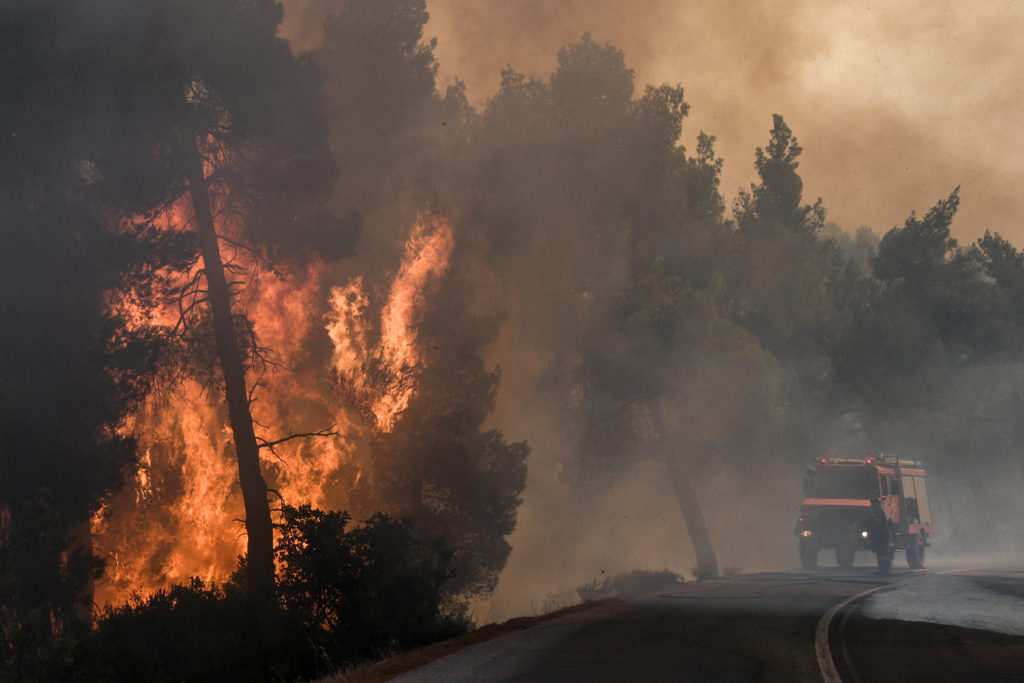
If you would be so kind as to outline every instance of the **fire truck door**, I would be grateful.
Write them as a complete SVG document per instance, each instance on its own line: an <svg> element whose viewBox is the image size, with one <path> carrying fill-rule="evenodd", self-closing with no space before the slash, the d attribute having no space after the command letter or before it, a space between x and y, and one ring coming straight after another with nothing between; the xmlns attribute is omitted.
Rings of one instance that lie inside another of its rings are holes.
<svg viewBox="0 0 1024 683"><path fill-rule="evenodd" d="M900 520L900 508L898 490L898 485L894 476L886 474L880 475L881 495L881 505L886 517L895 524L898 524Z"/></svg>

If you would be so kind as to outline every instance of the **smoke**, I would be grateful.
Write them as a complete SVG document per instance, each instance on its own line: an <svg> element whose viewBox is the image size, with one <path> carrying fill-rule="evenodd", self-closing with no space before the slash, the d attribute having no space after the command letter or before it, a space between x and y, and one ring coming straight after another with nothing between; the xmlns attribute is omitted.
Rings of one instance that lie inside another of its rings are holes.
<svg viewBox="0 0 1024 683"><path fill-rule="evenodd" d="M866 224L881 233L960 184L964 201L957 237L970 242L989 228L1018 243L1024 236L1016 217L1024 210L1024 199L1011 190L1024 175L1024 157L1017 150L1023 118L1017 93L1023 77L1018 68L1024 49L1016 39L1024 22L1024 8L994 0L970 5L952 2L905 2L896 7L856 4L833 5L796 0L725 2L515 0L485 4L470 0L431 0L426 36L438 38L439 84L465 81L471 102L479 108L496 92L504 66L545 79L554 69L557 50L586 32L625 51L639 83L682 83L692 108L684 140L691 146L699 129L718 137L718 152L726 161L722 187L728 199L753 179L751 149L762 143L773 113L782 113L797 133L805 150L802 166L808 197L822 196L833 220L850 230ZM283 34L302 50L314 47L320 39L323 21L335 5L324 0L287 0Z"/></svg>
<svg viewBox="0 0 1024 683"><path fill-rule="evenodd" d="M1014 219L1024 204L1010 189L1022 171L1020 155L1012 154L1022 121L1014 93L1020 56L1014 37L1024 20L1024 11L995 2L976 6L917 2L894 9L785 0L755 3L600 0L596 2L431 0L425 38L437 37L438 88L464 81L469 102L481 113L493 107L505 67L545 82L556 69L558 50L589 32L595 42L621 48L638 84L681 83L690 107L681 138L692 154L700 129L717 137L716 152L725 161L721 189L727 203L754 179L753 149L765 143L773 112L782 113L800 140L805 199L822 196L830 219L849 231L866 224L881 233L959 185L963 202L954 233L966 242L992 227L1014 242L1024 235ZM584 180L548 180L510 175L514 162L492 175L468 179L476 191L495 191L513 199L492 210L502 218L498 231L486 221L467 225L467 233L491 233L477 281L477 305L505 312L500 336L487 348L487 360L502 367L502 382L492 423L532 445L528 482L509 561L493 603L496 614L514 614L576 584L641 564L689 573L695 562L664 469L647 454L634 454L634 466L593 488L578 488L581 425L571 396L558 392L556 368L565 361L564 349L579 345L579 322L601 314L599 302L624 285L628 267L619 248L605 243L602 256L586 252L597 229L583 205L595 196ZM795 562L791 529L802 468L784 437L775 434L758 452L739 457L757 465L757 485L742 484L727 456L715 458L700 472L699 493L724 565L747 569L792 567ZM843 443L852 449L891 448L926 458L950 451L946 441L924 454L920 442L901 442L899 429L879 430L873 443L862 433L852 435L842 417L850 406L816 405L784 407L795 422L779 430L814 444ZM323 19L339 6L329 2L287 1L283 34L302 50L317 46ZM717 416L719 432L758 422L757 414L735 407ZM772 371L791 397L796 369L776 366ZM608 356L622 351L610 329L605 331ZM959 536L960 526L939 526L944 539ZM927 425L902 425L905 434L927 433ZM602 277L588 281L586 271L597 263ZM970 495L953 486L948 500ZM749 427L751 441L765 433Z"/></svg>
<svg viewBox="0 0 1024 683"><path fill-rule="evenodd" d="M892 7L779 0L757 2L695 2L602 0L597 2L547 0L480 3L469 0L432 0L427 35L437 36L440 81L465 80L472 103L481 106L496 91L504 65L544 79L552 71L557 50L589 30L598 42L608 42L624 50L639 83L682 83L692 108L683 140L691 147L700 128L718 138L718 152L726 160L722 187L728 199L753 179L751 150L762 143L773 113L783 113L805 148L802 167L808 197L822 196L833 220L850 230L865 224L881 233L960 184L964 201L957 236L968 242L990 228L1018 243L1024 235L1018 221L1024 202L1012 189L1023 179L1024 157L1017 150L1024 118L1019 101L1021 46L1016 37L1024 24L1024 8L1004 3L911 2Z"/></svg>
<svg viewBox="0 0 1024 683"><path fill-rule="evenodd" d="M941 383L933 378L933 385L942 388L924 400L918 410L892 418L888 424L880 425L879 435L900 452L929 464L929 490L937 526L935 555L1004 558L1019 555L1024 545L1024 502L1019 494L1019 483L1022 472L1017 440L1020 432L1020 403L1024 390L1024 368L1018 362L1000 361L976 364L943 373Z"/></svg>

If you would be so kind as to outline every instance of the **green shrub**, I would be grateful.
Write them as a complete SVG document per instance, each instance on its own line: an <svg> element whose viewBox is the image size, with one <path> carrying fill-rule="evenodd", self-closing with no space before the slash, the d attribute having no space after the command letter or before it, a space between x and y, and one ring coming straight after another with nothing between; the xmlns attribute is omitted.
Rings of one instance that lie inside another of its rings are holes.
<svg viewBox="0 0 1024 683"><path fill-rule="evenodd" d="M116 608L110 608L99 618L94 630L79 621L46 642L38 642L33 649L23 648L7 661L3 673L5 680L48 681L222 681L296 680L317 670L316 654L297 622L279 609L259 609L243 594L229 585L226 589L206 585L197 578L188 586L176 586Z"/></svg>
<svg viewBox="0 0 1024 683"><path fill-rule="evenodd" d="M0 623L0 682L15 681L293 681L328 675L343 667L466 632L470 626L460 610L445 607L441 587L449 575L446 568L450 558L441 547L420 543L404 524L379 514L349 530L347 513L325 512L307 506L284 509L277 552L279 567L279 605L267 607L249 599L240 571L224 586L207 585L199 579L105 611L92 629L77 621L47 638L37 621L50 619L42 613Z"/></svg>
<svg viewBox="0 0 1024 683"><path fill-rule="evenodd" d="M347 661L377 657L386 652L408 649L466 632L470 626L462 611L445 605L441 587L451 574L446 570L450 558L441 546L421 543L412 534L407 525L377 513L360 526L348 530L349 515L341 512L325 512L305 506L299 508L285 507L277 552L281 567L279 574L279 596L284 609L316 635L324 650Z"/></svg>

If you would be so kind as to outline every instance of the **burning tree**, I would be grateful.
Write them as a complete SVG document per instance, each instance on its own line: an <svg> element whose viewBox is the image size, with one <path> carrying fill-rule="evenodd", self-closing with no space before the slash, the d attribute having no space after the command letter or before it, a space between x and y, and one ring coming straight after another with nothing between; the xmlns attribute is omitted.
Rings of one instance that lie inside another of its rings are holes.
<svg viewBox="0 0 1024 683"><path fill-rule="evenodd" d="M189 325L207 316L231 427L245 511L248 583L257 595L272 596L274 579L273 532L268 498L250 406L254 388L247 383L247 360L253 361L257 349L245 316L236 305L237 288L244 283L238 253L255 260L296 258L317 247L343 254L351 245L354 230L320 212L318 199L329 189L335 170L326 142L327 129L320 99L320 78L307 61L294 58L287 43L275 36L281 16L280 5L269 0L241 3L230 0L129 4L121 18L130 29L116 56L123 107L132 113L122 146L132 154L131 164L121 164L120 172L134 172L150 182L140 187L139 202L146 221L175 223L171 229L195 233L202 266L183 287L182 323Z"/></svg>
<svg viewBox="0 0 1024 683"><path fill-rule="evenodd" d="M492 409L499 374L485 369L477 351L496 334L498 319L476 317L464 293L472 291L472 283L454 274L455 230L442 216L430 212L415 222L400 254L374 252L342 265L316 259L291 269L299 274L284 282L277 274L289 267L279 244L262 236L267 217L255 213L248 177L251 153L199 140L211 208L230 280L257 279L251 286L232 288L234 311L246 310L247 318L236 317L242 342L249 349L254 339L275 352L266 359L268 372L249 372L259 400L249 404L265 482L288 504L347 510L358 519L379 511L411 518L417 535L429 542L445 535L458 564L457 579L445 587L454 599L491 589L510 549L503 538L511 531L523 486L526 445L506 443L498 431L481 427ZM207 307L210 291L198 270L184 277L193 373L174 396L151 395L133 425L139 435L141 462L132 487L120 493L97 524L98 537L112 559L100 591L105 599L116 599L133 590L148 592L195 575L212 582L225 579L239 550L232 522L239 499L231 473L220 463L231 447L222 425L230 419L203 389L214 357L203 337L214 329ZM341 43L350 59L321 58L334 102L361 102L360 114L397 106L388 92L366 95L366 65L384 64L393 70L411 69L417 80L434 77L420 50L408 45L408 30L370 40ZM357 195L346 182L331 201L343 207L356 200L378 238L409 229L405 212L417 199L380 206L376 194ZM349 148L354 136L336 133L333 146L346 161L346 178L361 176L360 185L392 188L394 168L378 169L375 159L362 159ZM425 21L425 15L401 11L414 2L363 3L363 13L342 13L330 23L331 35L364 35L354 23L394 10L405 20ZM192 226L202 198L186 192L158 220ZM333 422L336 435L310 441L282 443L275 431L308 432ZM421 145L406 145L399 166L433 158L438 144L426 138ZM448 105L418 89L406 107L436 113ZM375 86L403 89L405 80L381 74ZM412 131L381 133L386 139L419 139ZM410 57L405 67L384 56L395 50ZM269 243L272 260L251 248ZM263 201L258 207L276 211L283 202ZM366 30L393 26L385 17ZM311 242L303 233L290 246ZM338 275L360 273L344 283Z"/></svg>
<svg viewBox="0 0 1024 683"><path fill-rule="evenodd" d="M478 349L496 337L501 318L470 316L470 286L465 273L450 272L454 239L451 226L440 216L424 217L407 240L403 261L376 324L369 314L373 309L359 279L333 291L330 334L335 344L333 376L346 404L360 413L368 439L360 485L352 490L349 504L364 512L386 510L408 520L419 538L431 541L441 540L452 550L452 574L444 593L453 601L492 592L511 549L505 538L515 528L515 515L525 483L525 460L529 450L525 443L508 443L499 430L483 428L495 402L500 372L487 370Z"/></svg>

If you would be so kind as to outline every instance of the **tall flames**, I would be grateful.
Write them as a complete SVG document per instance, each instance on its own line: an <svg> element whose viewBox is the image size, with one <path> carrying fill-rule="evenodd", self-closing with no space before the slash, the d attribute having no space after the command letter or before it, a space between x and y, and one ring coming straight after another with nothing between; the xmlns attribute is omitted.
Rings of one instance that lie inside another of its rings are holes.
<svg viewBox="0 0 1024 683"><path fill-rule="evenodd" d="M331 295L332 319L327 330L335 348L334 367L340 382L348 388L356 404L372 417L376 427L382 431L390 431L406 407L415 389L416 371L422 361L416 331L429 289L445 271L453 246L452 230L445 220L436 217L430 221L419 221L406 242L402 265L392 285L379 323L380 339L376 346L371 345L366 316L368 301L360 278L343 287L334 288Z"/></svg>
<svg viewBox="0 0 1024 683"><path fill-rule="evenodd" d="M449 223L439 216L422 216L413 227L405 243L399 269L379 307L358 277L341 286L327 287L324 264L316 262L281 277L243 250L224 255L235 273L244 273L248 284L238 293L238 307L246 311L265 362L253 366L247 379L253 395L251 407L257 433L262 442L261 459L268 485L281 502L294 505L306 503L326 509L343 509L353 488L360 485L365 432L393 430L416 390L418 373L424 359L416 333L433 288L446 274L455 239ZM98 553L108 559L106 574L96 585L96 604L121 603L133 593L143 595L196 576L211 582L228 578L245 546L243 508L231 433L220 390L194 373L170 386L156 389L123 428L138 441L139 464L133 478L93 519L93 539ZM178 321L178 303L160 311L131 311L130 319L172 326ZM178 274L182 282L192 281L197 272ZM131 308L130 301L113 304ZM180 212L167 220L182 220Z"/></svg>

